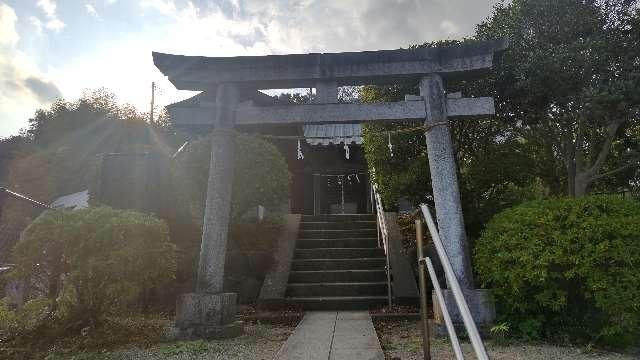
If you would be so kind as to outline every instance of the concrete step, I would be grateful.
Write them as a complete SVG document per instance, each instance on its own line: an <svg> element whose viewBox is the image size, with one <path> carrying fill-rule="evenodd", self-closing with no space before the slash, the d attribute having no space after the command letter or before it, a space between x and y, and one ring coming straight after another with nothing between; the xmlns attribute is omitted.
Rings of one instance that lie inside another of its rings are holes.
<svg viewBox="0 0 640 360"><path fill-rule="evenodd" d="M296 243L297 249L322 248L378 248L378 239L374 237L372 238L355 238L333 239L298 239Z"/></svg>
<svg viewBox="0 0 640 360"><path fill-rule="evenodd" d="M287 284L286 297L315 297L338 296L379 296L386 295L387 291L387 286L386 282L347 282L343 283L305 283Z"/></svg>
<svg viewBox="0 0 640 360"><path fill-rule="evenodd" d="M317 248L299 249L295 250L294 259L346 259L367 258L384 257L385 255L383 248L373 248L369 247L367 248Z"/></svg>
<svg viewBox="0 0 640 360"><path fill-rule="evenodd" d="M298 238L301 239L327 239L350 238L360 238L364 237L377 238L377 232L375 228L373 229L342 230L300 230Z"/></svg>
<svg viewBox="0 0 640 360"><path fill-rule="evenodd" d="M330 222L346 221L350 222L357 221L376 221L376 214L332 214L330 215L326 214L324 215L303 215L301 219L302 222L321 222L332 221Z"/></svg>
<svg viewBox="0 0 640 360"><path fill-rule="evenodd" d="M351 297L294 297L284 298L287 304L292 307L299 307L306 310L361 310L381 308L387 304L387 296L353 296Z"/></svg>
<svg viewBox="0 0 640 360"><path fill-rule="evenodd" d="M351 222L341 221L336 221L332 222L301 222L300 225L302 230L357 230L359 229L376 230L377 225L376 221L355 221Z"/></svg>
<svg viewBox="0 0 640 360"><path fill-rule="evenodd" d="M386 281L386 274L385 270L333 270L331 271L325 270L319 271L290 271L289 282L290 284L297 283L312 283L335 282L375 282Z"/></svg>
<svg viewBox="0 0 640 360"><path fill-rule="evenodd" d="M384 269L386 262L385 257L381 257L377 258L342 259L304 259L298 260L294 259L292 262L292 269L290 270L297 271L340 270L375 270Z"/></svg>

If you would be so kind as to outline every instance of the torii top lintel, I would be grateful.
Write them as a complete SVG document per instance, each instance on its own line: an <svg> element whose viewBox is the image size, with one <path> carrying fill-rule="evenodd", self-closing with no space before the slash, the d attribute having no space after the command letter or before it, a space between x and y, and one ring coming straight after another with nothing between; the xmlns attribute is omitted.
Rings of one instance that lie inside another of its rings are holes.
<svg viewBox="0 0 640 360"><path fill-rule="evenodd" d="M250 87L258 89L313 87L319 82L327 81L334 82L339 86L348 85L383 84L437 72L444 77L462 73L471 75L475 72L486 70L492 66L494 53L505 49L507 45L506 41L485 41L444 47L354 52L228 57L208 57L175 55L153 52L153 58L155 66L180 90L210 90L222 83L235 83L242 87Z"/></svg>

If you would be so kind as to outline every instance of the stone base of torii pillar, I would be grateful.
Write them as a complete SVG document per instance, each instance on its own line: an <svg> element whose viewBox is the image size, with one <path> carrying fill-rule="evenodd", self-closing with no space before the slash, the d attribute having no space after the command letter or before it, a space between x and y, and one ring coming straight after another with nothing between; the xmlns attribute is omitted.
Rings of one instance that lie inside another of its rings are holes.
<svg viewBox="0 0 640 360"><path fill-rule="evenodd" d="M494 325L496 314L494 301L489 290L485 289L465 289L463 292L471 314L482 336L489 335L490 328ZM445 304L453 324L457 327L463 328L463 319L456 305L455 298L451 290L443 289L442 291ZM435 333L443 337L448 336L444 317L437 297L434 291L432 295Z"/></svg>
<svg viewBox="0 0 640 360"><path fill-rule="evenodd" d="M236 310L237 294L233 293L207 294L205 293L189 293L179 296L177 301L175 325L175 332L172 337L181 340L204 339L215 339L232 338L242 335L244 331L242 322L235 320Z"/></svg>

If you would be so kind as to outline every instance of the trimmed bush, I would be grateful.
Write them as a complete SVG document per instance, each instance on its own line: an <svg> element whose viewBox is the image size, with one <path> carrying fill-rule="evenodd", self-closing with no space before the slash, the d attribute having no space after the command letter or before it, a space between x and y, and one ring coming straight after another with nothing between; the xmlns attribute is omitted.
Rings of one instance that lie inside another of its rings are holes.
<svg viewBox="0 0 640 360"><path fill-rule="evenodd" d="M176 265L174 245L169 241L168 229L165 223L152 216L133 211L118 210L106 207L100 207L72 211L60 210L50 211L37 218L27 228L13 251L13 258L16 265L14 275L31 283L31 295L49 298L50 312L60 318L86 324L95 324L105 316L120 311L127 311L139 303L146 291L165 284L174 278Z"/></svg>
<svg viewBox="0 0 640 360"><path fill-rule="evenodd" d="M287 200L289 193L290 175L286 161L274 145L258 137L243 135L236 135L234 174L231 198L232 202L231 214L232 220L237 220L252 207L262 205L273 210L279 207ZM194 221L202 223L207 190L209 167L211 153L210 138L205 137L191 143L176 159L175 177L186 203L190 206Z"/></svg>
<svg viewBox="0 0 640 360"><path fill-rule="evenodd" d="M640 203L615 197L595 196L574 199L570 198L528 202L500 213L491 220L477 242L475 252L475 264L478 275L484 286L494 289L499 315L518 336L531 339L542 337L586 342L611 346L626 346L640 338L640 228Z"/></svg>

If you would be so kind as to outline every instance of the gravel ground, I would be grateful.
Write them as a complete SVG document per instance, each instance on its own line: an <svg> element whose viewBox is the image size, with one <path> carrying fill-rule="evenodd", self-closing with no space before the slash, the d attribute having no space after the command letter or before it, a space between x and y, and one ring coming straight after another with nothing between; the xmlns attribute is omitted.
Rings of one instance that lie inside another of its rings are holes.
<svg viewBox="0 0 640 360"><path fill-rule="evenodd" d="M640 359L640 356L624 355L612 353L595 352L585 353L583 349L570 347L564 347L549 345L499 345L489 342L486 346L489 354L493 360L503 360L524 359L531 360L554 359L586 359L615 360ZM403 360L422 359L422 342L420 326L418 322L410 321L402 322L385 322L383 326L381 322L376 323L376 328L387 359L399 359ZM448 340L444 339L432 340L431 354L433 359L455 359L454 355ZM474 358L471 345L466 341L462 346L465 357Z"/></svg>
<svg viewBox="0 0 640 360"><path fill-rule="evenodd" d="M160 344L147 348L130 347L104 353L80 354L70 358L76 360L90 360L133 359L137 360L148 359L178 359L182 360L203 359L226 359L271 360L284 342L295 328L294 326L258 324L245 324L245 334L239 338L225 340L178 342Z"/></svg>

